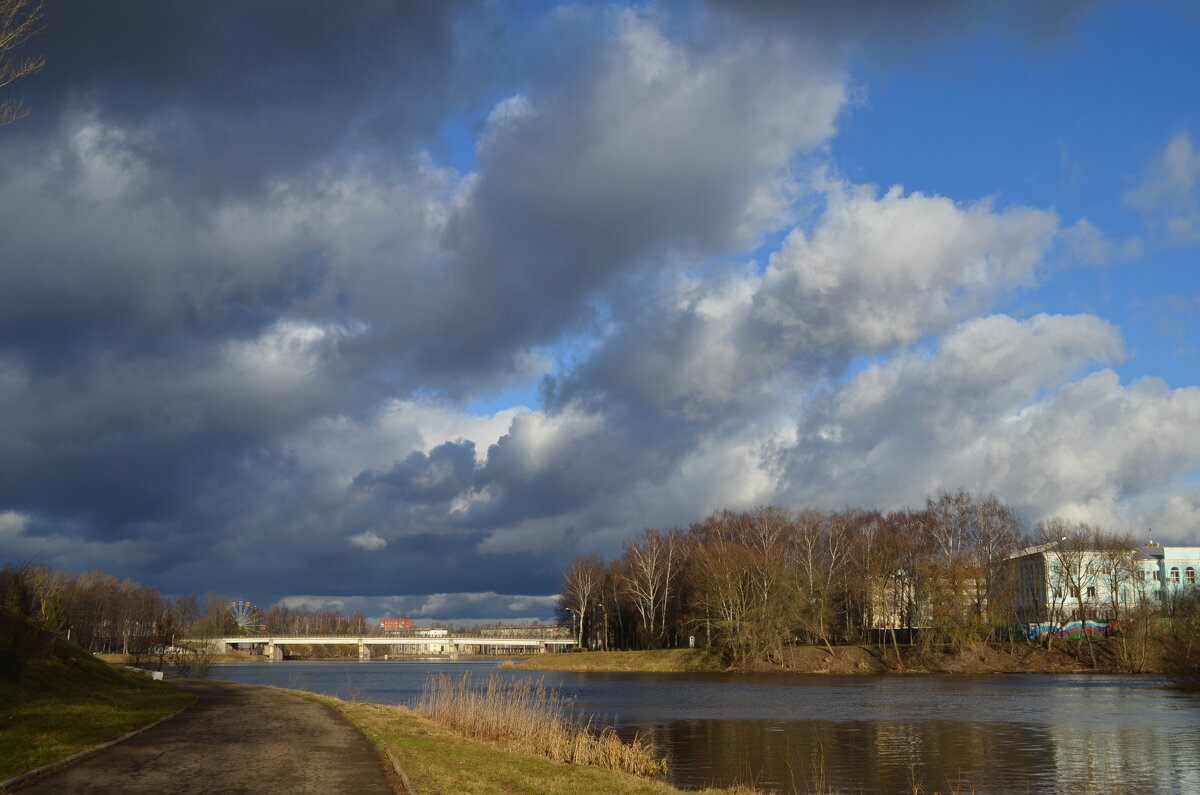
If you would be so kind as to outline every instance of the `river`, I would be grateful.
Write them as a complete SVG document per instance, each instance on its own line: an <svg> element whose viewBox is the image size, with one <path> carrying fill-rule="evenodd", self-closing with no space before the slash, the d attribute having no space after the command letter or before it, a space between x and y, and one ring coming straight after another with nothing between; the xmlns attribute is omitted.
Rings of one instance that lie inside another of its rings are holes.
<svg viewBox="0 0 1200 795"><path fill-rule="evenodd" d="M622 734L644 733L668 756L671 782L685 788L741 783L782 791L923 792L1132 793L1200 792L1200 695L1173 690L1167 677L1094 675L886 676L533 672L505 670L502 676L540 679L576 700L577 709L613 722ZM287 687L386 704L412 704L430 673L470 674L482 680L497 668L495 660L235 663L216 666L212 678Z"/></svg>

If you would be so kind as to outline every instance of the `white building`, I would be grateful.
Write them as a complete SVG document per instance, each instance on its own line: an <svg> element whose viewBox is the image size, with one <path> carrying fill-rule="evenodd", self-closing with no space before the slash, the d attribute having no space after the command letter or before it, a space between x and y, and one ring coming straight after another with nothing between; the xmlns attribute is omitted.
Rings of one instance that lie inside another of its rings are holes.
<svg viewBox="0 0 1200 795"><path fill-rule="evenodd" d="M1152 542L1143 547L1096 549L1064 539L1024 549L1009 559L1008 566L1014 568L1018 618L1025 623L1058 622L1087 619L1105 621L1129 615L1131 610L1142 608L1169 610L1178 599L1191 593L1199 595L1197 573L1200 569L1200 547L1164 547Z"/></svg>

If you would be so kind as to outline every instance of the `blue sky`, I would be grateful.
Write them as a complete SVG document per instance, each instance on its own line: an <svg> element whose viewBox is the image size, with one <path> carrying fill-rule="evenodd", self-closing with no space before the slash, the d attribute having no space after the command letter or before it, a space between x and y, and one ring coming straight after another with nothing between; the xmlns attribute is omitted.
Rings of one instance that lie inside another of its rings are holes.
<svg viewBox="0 0 1200 795"><path fill-rule="evenodd" d="M1190 78L1200 72L1200 17L1187 3L740 2L364 4L332 21L321 1L57 5L47 9L44 70L14 87L35 113L0 131L0 401L0 556L78 571L96 565L160 588L444 620L550 616L562 565L581 552L615 553L640 528L685 525L719 509L919 506L941 488L998 494L1031 526L1055 516L1177 543L1200 544L1200 277L1200 108Z"/></svg>
<svg viewBox="0 0 1200 795"><path fill-rule="evenodd" d="M1100 314L1121 326L1131 354L1114 367L1125 380L1153 375L1176 387L1196 384L1200 312L1186 300L1200 292L1193 247L1175 247L1147 237L1146 219L1123 198L1145 179L1147 166L1177 133L1191 136L1197 106L1181 96L1183 76L1200 72L1200 50L1196 48L1197 14L1181 4L1110 4L1087 13L1070 29L1047 39L1016 35L995 15L965 36L911 53L879 55L859 49L848 60L849 77L858 97L845 108L822 161L852 181L952 197L958 201L991 200L1000 206L1019 204L1055 209L1066 226L1085 218L1118 245L1130 240L1142 247L1138 256L1121 257L1094 268L1063 252L1030 289L1022 289L998 305L1006 312L1027 316L1040 312ZM446 160L464 172L475 168L475 137L481 119L449 118L442 131ZM473 413L489 413L516 404L541 407L536 382L478 398L468 406ZM749 255L764 261L780 241L776 234Z"/></svg>
<svg viewBox="0 0 1200 795"><path fill-rule="evenodd" d="M849 111L832 149L841 170L852 179L967 199L992 196L997 203L1053 207L1068 225L1084 217L1113 240L1143 239L1145 253L1089 271L1069 258L1041 278L1036 289L1013 296L1006 311L1094 312L1120 324L1133 354L1116 369L1125 379L1156 375L1176 387L1196 384L1197 307L1184 308L1199 286L1194 246L1174 247L1148 236L1144 218L1124 197L1144 180L1147 168L1176 134L1194 136L1198 107L1186 87L1187 76L1200 70L1196 11L1178 3L1110 4L1085 15L1072 30L1047 43L1004 38L987 29L924 54L901 67L881 67L864 58L855 73L867 96L862 105Z"/></svg>

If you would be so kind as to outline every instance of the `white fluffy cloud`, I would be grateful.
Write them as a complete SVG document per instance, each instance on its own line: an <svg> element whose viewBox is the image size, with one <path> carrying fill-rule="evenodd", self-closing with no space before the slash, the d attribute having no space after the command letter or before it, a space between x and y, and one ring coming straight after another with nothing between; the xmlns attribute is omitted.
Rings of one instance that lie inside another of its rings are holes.
<svg viewBox="0 0 1200 795"><path fill-rule="evenodd" d="M873 188L833 182L822 184L826 207L810 233L792 230L761 276L749 270L702 280L685 280L659 305L637 307L637 313L579 373L580 387L621 388L638 400L661 406L679 402L693 411L707 403L725 404L740 390L753 389L790 368L809 378L838 373L853 356L886 353L928 334L939 333L1015 287L1032 283L1039 264L1057 229L1057 217L1051 212L1019 207L998 211L985 202L961 206L946 198L904 193L897 187L880 196Z"/></svg>
<svg viewBox="0 0 1200 795"><path fill-rule="evenodd" d="M369 551L377 551L386 547L388 542L378 535L370 531L365 532L352 536L347 539L350 543L356 546Z"/></svg>
<svg viewBox="0 0 1200 795"><path fill-rule="evenodd" d="M1094 364L1119 360L1123 348L1117 329L1093 316L1039 316L1021 322L1001 315L968 322L949 334L931 356L908 354L867 369L825 400L821 409L806 415L802 437L788 455L793 461L789 491L799 499L861 503L865 494L882 507L916 503L937 489L965 487L1001 495L1031 520L1060 515L1121 529L1146 518L1135 506L1139 497L1160 493L1161 486L1200 465L1200 388L1170 389L1154 378L1123 385L1110 369L1091 370ZM1195 527L1179 526L1163 529L1176 540L1193 536Z"/></svg>
<svg viewBox="0 0 1200 795"><path fill-rule="evenodd" d="M1051 212L1020 207L998 212L987 201L963 207L944 197L904 194L898 186L877 197L871 188L833 184L828 192L828 206L817 228L809 235L794 231L770 263L761 293L759 316L784 330L785 339L802 340L805 347L838 347L866 353L886 351L926 333L937 332L984 306L997 292L1033 283L1035 269L1057 228L1057 217Z"/></svg>
<svg viewBox="0 0 1200 795"><path fill-rule="evenodd" d="M24 530L28 522L28 517L15 511L8 511L0 512L0 536L6 536L15 537L21 534Z"/></svg>

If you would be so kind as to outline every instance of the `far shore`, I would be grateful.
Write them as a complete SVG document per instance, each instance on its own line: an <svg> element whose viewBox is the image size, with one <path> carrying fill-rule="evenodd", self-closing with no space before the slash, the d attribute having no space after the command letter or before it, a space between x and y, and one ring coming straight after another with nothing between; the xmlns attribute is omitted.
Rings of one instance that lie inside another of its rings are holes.
<svg viewBox="0 0 1200 795"><path fill-rule="evenodd" d="M587 651L532 656L520 663L507 664L502 667L529 670L596 672L662 672L852 674L913 674L948 673L969 675L1027 673L1051 674L1076 673L1175 674L1163 643L1154 638L1143 656L1141 649L1122 648L1120 639L1107 638L1089 641L1062 640L1048 648L1034 643L985 643L958 654L901 646L898 651L890 645L802 646L789 647L775 660L741 665L729 664L717 655L701 649L676 649L633 651Z"/></svg>
<svg viewBox="0 0 1200 795"><path fill-rule="evenodd" d="M258 662L272 662L266 655L240 651L235 651L215 655L210 662L218 664ZM98 653L93 656L106 662L120 664L132 664L143 667L157 662L157 657L150 657L140 660L121 653ZM325 656L304 655L286 657L284 662L359 662L358 655L335 655ZM387 661L392 662L447 660L451 659L449 655L426 654L418 655L395 655L372 657L371 662ZM508 661L525 658L512 655L461 655L459 660L485 660Z"/></svg>
<svg viewBox="0 0 1200 795"><path fill-rule="evenodd" d="M1011 642L980 644L957 654L938 649L924 651L916 646L869 645L811 646L789 646L770 660L744 663L731 662L707 649L666 649L627 651L581 651L531 655L527 657L508 655L461 655L459 661L493 660L506 669L594 672L789 673L818 674L908 674L951 673L960 674L1065 673L1178 674L1165 638L1150 638L1144 650L1132 642L1126 646L1119 637L1087 640L1058 640L1048 649L1039 643ZM216 664L271 662L266 656L239 650L217 655L211 661ZM376 662L450 661L449 655L393 655L371 659ZM358 662L357 655L305 656L287 657L284 662ZM107 662L136 664L140 662L120 654L96 655Z"/></svg>

